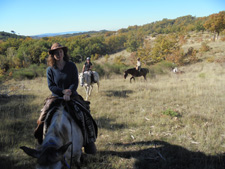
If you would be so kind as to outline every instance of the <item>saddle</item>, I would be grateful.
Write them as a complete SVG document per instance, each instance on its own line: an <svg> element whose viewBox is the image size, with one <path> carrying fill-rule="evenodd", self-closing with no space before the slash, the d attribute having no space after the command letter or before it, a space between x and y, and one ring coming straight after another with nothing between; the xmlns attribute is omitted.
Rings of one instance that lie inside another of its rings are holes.
<svg viewBox="0 0 225 169"><path fill-rule="evenodd" d="M94 74L92 72L91 74L91 83L97 83L94 78Z"/></svg>
<svg viewBox="0 0 225 169"><path fill-rule="evenodd" d="M72 100L67 102L62 99L59 99L56 97L51 96L46 99L44 108L42 110L41 116L38 121L38 125L34 133L35 138L37 139L39 144L41 144L43 140L43 130L47 131L48 128L51 122L52 117L59 107L59 106L63 105L64 107L81 129L84 138L84 142L83 146L90 142L94 142L96 140L98 132L97 124L96 123L92 117L90 113L89 106L90 102L86 101L84 101L82 97L78 95L77 96L71 99ZM94 130L92 131L89 130Z"/></svg>

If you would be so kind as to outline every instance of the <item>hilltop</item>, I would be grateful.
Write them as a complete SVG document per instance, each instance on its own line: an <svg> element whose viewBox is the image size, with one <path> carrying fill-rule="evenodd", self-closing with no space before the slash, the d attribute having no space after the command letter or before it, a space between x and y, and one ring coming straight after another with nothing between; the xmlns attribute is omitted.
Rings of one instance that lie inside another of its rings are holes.
<svg viewBox="0 0 225 169"><path fill-rule="evenodd" d="M188 52L188 49L192 48L197 51L197 57L203 61L213 62L215 61L220 62L225 61L225 47L224 49L225 43L225 39L224 41L225 36L222 35L219 40L215 41L213 39L214 34L209 32L190 32L185 35L186 40L184 44L182 44L182 48L184 52L184 53ZM106 60L106 56L104 56L95 61L96 63L100 64L107 63L111 64L115 64L116 60L116 58L120 57L124 58L123 63L130 66L134 66L136 63L131 56L132 56L132 52L128 52L127 50L123 50L116 53L112 54L110 54ZM156 38L157 37L152 37L151 35L146 37L146 39L148 43L153 44ZM205 44L209 49L206 51L201 51L204 46Z"/></svg>
<svg viewBox="0 0 225 169"><path fill-rule="evenodd" d="M102 34L108 32L107 30L102 30L98 31L72 31L68 32L52 33L48 33L37 35L31 36L32 38L37 39L45 37L53 37L55 36L62 37L66 38L76 36L83 35L87 34L86 35L98 34Z"/></svg>
<svg viewBox="0 0 225 169"><path fill-rule="evenodd" d="M11 33L9 33L2 31L0 33L0 40L7 40L9 38L24 38L22 39L26 38L26 36L18 35Z"/></svg>

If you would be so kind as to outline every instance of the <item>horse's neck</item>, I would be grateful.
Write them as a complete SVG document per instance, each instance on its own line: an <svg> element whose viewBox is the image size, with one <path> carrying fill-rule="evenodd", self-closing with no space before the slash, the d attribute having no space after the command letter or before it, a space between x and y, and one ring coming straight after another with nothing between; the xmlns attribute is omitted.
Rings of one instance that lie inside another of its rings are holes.
<svg viewBox="0 0 225 169"><path fill-rule="evenodd" d="M85 74L84 75L84 79L85 83L90 84L91 82L91 78L89 74L87 73Z"/></svg>
<svg viewBox="0 0 225 169"><path fill-rule="evenodd" d="M62 142L64 141L63 140L62 135L68 134L66 130L67 130L68 126L70 123L64 111L63 107L60 107L54 114L52 118L51 123L47 130L47 133L45 135L45 139L43 140L43 144L45 144L51 141L52 140L56 142L59 145L66 144Z"/></svg>

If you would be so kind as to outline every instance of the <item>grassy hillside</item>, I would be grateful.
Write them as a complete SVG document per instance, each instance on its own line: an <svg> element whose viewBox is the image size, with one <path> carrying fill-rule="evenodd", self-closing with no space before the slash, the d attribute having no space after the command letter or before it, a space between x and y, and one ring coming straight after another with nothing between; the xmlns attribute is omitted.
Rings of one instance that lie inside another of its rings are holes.
<svg viewBox="0 0 225 169"><path fill-rule="evenodd" d="M224 123L225 119L224 113L225 107L224 103L225 97L225 90L224 86L225 82L225 50L224 48L225 42L219 41L206 43L212 48L207 52L198 53L198 57L203 61L188 66L178 67L185 73L179 74L174 74L168 69L163 69L164 73L157 72L156 70L161 68L160 65L151 66L152 72L154 76L149 75L146 82L141 78L136 78L136 82L130 84L129 79L124 80L122 74L112 76L109 78L102 77L100 81L100 90L98 94L96 85L90 98L91 104L91 112L99 127L99 133L96 144L98 149L97 155L93 156L86 156L81 168L110 168L115 169L120 168L129 169L138 168L143 169L147 168L156 169L221 169L225 169L225 127ZM11 80L1 84L0 93L8 93L9 97L0 97L0 117L3 121L0 125L0 166L4 169L11 169L34 168L36 161L22 152L19 147L23 145L36 148L37 144L33 136L33 132L36 126L36 121L45 98L50 94L45 77L36 79L19 81ZM200 42L196 39L201 39L201 35L196 35L192 34L190 38L183 47L187 49L191 46L197 49L201 49L201 43L208 41L204 37ZM85 89L79 86L78 91L85 98ZM110 55L109 62L113 62L114 55ZM129 53L123 52L117 55L125 55L129 56Z"/></svg>
<svg viewBox="0 0 225 169"><path fill-rule="evenodd" d="M225 36L223 35L220 36L219 40L213 41L213 38L214 34L209 32L203 32L205 33L197 32L188 32L184 37L184 42L181 46L183 50L184 53L187 53L188 49L192 47L195 50L197 50L197 58L204 61L213 62L215 61L218 62L221 60L225 59L225 48L224 50L225 42ZM104 56L95 61L96 63L101 64L109 63L110 64L115 64L116 62L116 58L120 57L124 59L126 61L121 61L124 63L129 66L133 66L134 67L136 63L135 59L131 57L132 53L127 51L128 50L122 50L122 51L106 56ZM150 35L145 38L150 44L154 44L156 37L153 37ZM201 49L206 46L210 48L209 49L208 51Z"/></svg>

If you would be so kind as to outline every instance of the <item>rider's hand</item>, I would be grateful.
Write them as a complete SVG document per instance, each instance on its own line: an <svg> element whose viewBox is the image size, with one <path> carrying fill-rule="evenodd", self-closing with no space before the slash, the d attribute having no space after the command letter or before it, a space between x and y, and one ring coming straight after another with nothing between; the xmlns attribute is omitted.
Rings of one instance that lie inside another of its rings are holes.
<svg viewBox="0 0 225 169"><path fill-rule="evenodd" d="M72 93L73 92L69 89L65 89L61 92L65 95L69 95L69 97Z"/></svg>
<svg viewBox="0 0 225 169"><path fill-rule="evenodd" d="M66 101L70 101L70 95L63 95L63 99Z"/></svg>

